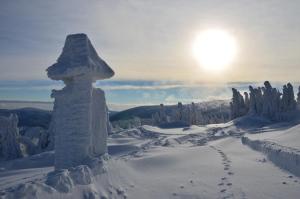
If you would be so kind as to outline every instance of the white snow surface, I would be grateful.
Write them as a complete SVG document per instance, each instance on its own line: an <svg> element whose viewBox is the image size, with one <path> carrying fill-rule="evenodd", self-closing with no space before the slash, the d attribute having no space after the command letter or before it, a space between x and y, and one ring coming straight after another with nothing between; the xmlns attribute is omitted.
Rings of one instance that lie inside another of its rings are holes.
<svg viewBox="0 0 300 199"><path fill-rule="evenodd" d="M247 134L247 137L251 139L252 140L261 140L273 142L284 146L295 148L300 150L300 124L289 128L285 128L280 130L272 129L268 129L268 132L252 134Z"/></svg>
<svg viewBox="0 0 300 199"><path fill-rule="evenodd" d="M84 167L64 171L60 182L65 182L68 192L59 192L54 188L45 184L49 172L53 171L53 165L51 161L46 164L41 163L53 158L53 153L44 153L30 160L30 157L0 163L0 198L123 198L144 199L161 198L209 198L242 198L255 199L270 198L280 199L285 198L298 199L300 194L300 178L273 163L265 154L254 150L247 146L242 144L240 139L242 135L257 139L268 139L290 147L297 147L297 139L300 143L298 132L300 129L300 125L288 128L268 128L268 132L257 134L248 134L246 129L237 128L233 121L225 124L202 126L193 126L186 128L162 129L150 126L144 126L110 135L108 139L108 152L111 156L106 162L102 172L89 178L90 171L84 171ZM262 133L267 128L261 128Z"/></svg>

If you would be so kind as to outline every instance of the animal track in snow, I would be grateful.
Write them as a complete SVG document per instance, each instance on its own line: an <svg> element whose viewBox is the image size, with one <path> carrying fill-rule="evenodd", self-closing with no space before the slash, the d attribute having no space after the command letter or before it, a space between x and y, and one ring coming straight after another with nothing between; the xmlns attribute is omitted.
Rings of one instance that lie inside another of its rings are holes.
<svg viewBox="0 0 300 199"><path fill-rule="evenodd" d="M224 177L221 178L221 182L218 183L217 186L220 187L219 193L221 194L220 197L221 198L223 199L228 198L233 198L235 197L232 190L233 186L233 182L232 184L230 177L234 175L234 173L231 168L231 162L225 152L224 152L220 149L215 148L217 147L211 146L209 147L211 148L217 152L220 155L222 162L224 173ZM242 198L246 198L244 192Z"/></svg>

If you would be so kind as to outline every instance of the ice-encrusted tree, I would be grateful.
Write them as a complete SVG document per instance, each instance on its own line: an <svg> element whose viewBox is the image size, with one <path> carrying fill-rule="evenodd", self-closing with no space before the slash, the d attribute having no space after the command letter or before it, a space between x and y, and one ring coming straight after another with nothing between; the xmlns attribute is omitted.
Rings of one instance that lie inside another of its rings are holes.
<svg viewBox="0 0 300 199"><path fill-rule="evenodd" d="M159 125L164 124L169 122L169 118L166 113L165 109L164 104L160 104L159 109L159 111L154 113L152 116L152 121L153 125Z"/></svg>
<svg viewBox="0 0 300 199"><path fill-rule="evenodd" d="M244 100L246 111L247 113L249 110L250 103L249 94L246 92L244 92Z"/></svg>
<svg viewBox="0 0 300 199"><path fill-rule="evenodd" d="M197 124L198 122L198 113L197 108L194 102L193 101L191 105L190 118L190 124L193 125Z"/></svg>
<svg viewBox="0 0 300 199"><path fill-rule="evenodd" d="M164 104L160 104L159 117L159 118L160 123L167 123L168 121L167 115L165 109Z"/></svg>
<svg viewBox="0 0 300 199"><path fill-rule="evenodd" d="M282 104L282 111L284 112L294 110L296 107L297 102L296 102L294 94L293 87L291 84L292 83L288 83L288 84L283 86Z"/></svg>
<svg viewBox="0 0 300 199"><path fill-rule="evenodd" d="M259 115L268 118L272 120L282 120L282 113L295 110L297 105L295 98L292 83L287 83L289 84L283 86L283 94L275 88L272 87L269 81L264 81L264 87L253 88L252 86L249 86L250 95L249 104L245 101L245 106L247 111L241 113L242 108L242 104L239 100L240 96L239 92L235 89L233 89L233 98L231 104L231 109L233 118L235 118L246 114L253 115ZM245 93L245 99L248 97Z"/></svg>
<svg viewBox="0 0 300 199"><path fill-rule="evenodd" d="M239 117L243 115L247 112L247 105L246 107L244 99L243 97L237 89L233 88L232 89L232 94L233 92L232 101L230 104L231 111L231 115L232 119Z"/></svg>
<svg viewBox="0 0 300 199"><path fill-rule="evenodd" d="M159 125L160 125L160 117L158 112L157 112L153 114L152 117L152 124L156 126Z"/></svg>
<svg viewBox="0 0 300 199"><path fill-rule="evenodd" d="M297 104L299 107L300 103L300 86L298 87L297 100Z"/></svg>
<svg viewBox="0 0 300 199"><path fill-rule="evenodd" d="M13 114L12 114L8 117L0 116L0 156L7 160L12 159L18 158L22 157L22 154L19 141L18 140L20 135L19 134L18 123L18 119L17 115Z"/></svg>
<svg viewBox="0 0 300 199"><path fill-rule="evenodd" d="M179 121L183 121L183 117L184 109L183 104L180 102L178 102L177 109L176 120Z"/></svg>

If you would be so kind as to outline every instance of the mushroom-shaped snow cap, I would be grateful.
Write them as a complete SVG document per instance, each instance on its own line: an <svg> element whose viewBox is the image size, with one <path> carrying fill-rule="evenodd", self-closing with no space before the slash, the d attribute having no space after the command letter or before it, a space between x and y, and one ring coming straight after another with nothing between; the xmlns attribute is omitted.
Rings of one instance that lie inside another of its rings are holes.
<svg viewBox="0 0 300 199"><path fill-rule="evenodd" d="M89 77L93 80L98 80L110 78L114 75L114 71L110 68L106 62L99 57L96 51L92 45L86 34L72 34L67 36L63 50L56 63L49 67L47 70L48 77L54 80L62 80L67 79L78 76L85 76Z"/></svg>

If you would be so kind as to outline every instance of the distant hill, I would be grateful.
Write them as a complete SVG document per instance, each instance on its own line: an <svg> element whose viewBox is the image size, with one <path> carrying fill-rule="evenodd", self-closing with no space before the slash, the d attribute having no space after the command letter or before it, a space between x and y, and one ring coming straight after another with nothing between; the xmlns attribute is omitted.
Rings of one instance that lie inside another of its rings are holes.
<svg viewBox="0 0 300 199"><path fill-rule="evenodd" d="M19 119L19 126L30 126L28 127L39 126L44 128L48 128L51 118L51 111L47 110L44 110L36 108L20 108L16 109L0 109L0 116L8 116L12 113L17 114ZM136 117L147 120L151 119L153 114L159 111L160 107L158 104L153 106L141 106L132 108L122 111L118 112L112 111L109 112L111 122L134 119ZM229 104L228 100L216 100L212 101L197 103L197 105L205 115L212 116L223 114L227 117L229 117ZM177 105L166 105L165 108L167 115L171 115L176 109Z"/></svg>
<svg viewBox="0 0 300 199"><path fill-rule="evenodd" d="M138 117L142 119L148 119L152 118L152 115L159 111L159 105L155 105L153 106L141 106L132 108L122 111L121 111L110 116L110 121L112 122L120 120L127 120L132 119L136 117ZM214 114L216 110L218 112L221 106L224 110L224 112L229 112L229 101L227 100L214 100L212 101L211 101L196 103L197 107L198 105L202 111L208 114ZM176 109L177 105L165 105L165 110L167 115L169 115Z"/></svg>
<svg viewBox="0 0 300 199"><path fill-rule="evenodd" d="M26 126L30 127L39 126L44 128L48 128L51 118L51 111L44 110L35 108L23 108L19 109L11 109L13 110L7 109L0 109L0 115L2 116L6 116L6 117L13 113L14 114L15 114L18 116L19 120L18 126Z"/></svg>
<svg viewBox="0 0 300 199"><path fill-rule="evenodd" d="M152 117L152 115L159 111L160 106L158 105L154 105L156 106L141 106L132 108L122 111L116 113L110 116L110 121L114 121L123 120L133 119L134 117L138 117L144 119L148 119ZM165 106L165 109L167 113L171 113L171 111L177 106L173 105L171 106Z"/></svg>

